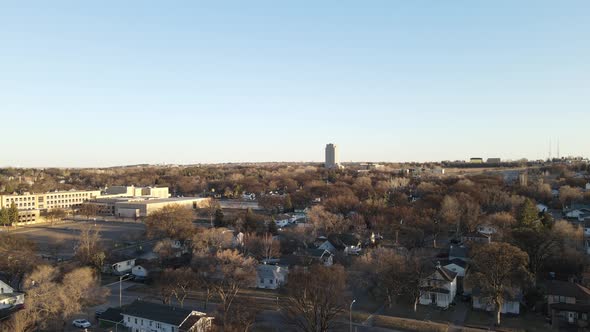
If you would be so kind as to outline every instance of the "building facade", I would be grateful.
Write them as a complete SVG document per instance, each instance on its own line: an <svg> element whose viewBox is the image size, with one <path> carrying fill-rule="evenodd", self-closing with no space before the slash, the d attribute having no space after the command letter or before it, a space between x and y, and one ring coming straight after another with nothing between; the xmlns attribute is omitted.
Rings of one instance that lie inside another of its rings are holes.
<svg viewBox="0 0 590 332"><path fill-rule="evenodd" d="M331 143L326 145L325 152L325 167L330 169L335 168L339 168L339 153L337 145Z"/></svg>
<svg viewBox="0 0 590 332"><path fill-rule="evenodd" d="M51 192L39 194L34 194L26 193L22 195L14 194L0 196L0 207L10 207L14 203L19 210L49 210L57 208L68 209L74 208L79 206L85 202L100 197L101 193L100 190L81 191L71 190L72 191Z"/></svg>

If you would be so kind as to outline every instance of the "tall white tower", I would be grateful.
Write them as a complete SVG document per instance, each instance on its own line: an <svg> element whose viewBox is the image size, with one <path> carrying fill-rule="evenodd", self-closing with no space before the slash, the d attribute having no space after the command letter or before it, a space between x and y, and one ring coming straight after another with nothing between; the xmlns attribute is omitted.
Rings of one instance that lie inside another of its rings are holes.
<svg viewBox="0 0 590 332"><path fill-rule="evenodd" d="M331 143L326 145L325 152L325 167L328 168L339 168L339 154L338 150L337 145Z"/></svg>

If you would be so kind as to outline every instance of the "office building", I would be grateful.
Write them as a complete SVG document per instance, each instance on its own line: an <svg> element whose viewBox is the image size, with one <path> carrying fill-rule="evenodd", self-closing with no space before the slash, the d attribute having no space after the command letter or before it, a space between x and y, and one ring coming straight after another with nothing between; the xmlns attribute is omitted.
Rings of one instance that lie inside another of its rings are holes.
<svg viewBox="0 0 590 332"><path fill-rule="evenodd" d="M326 145L325 152L325 167L331 169L340 167L339 160L339 154L337 145L331 143Z"/></svg>

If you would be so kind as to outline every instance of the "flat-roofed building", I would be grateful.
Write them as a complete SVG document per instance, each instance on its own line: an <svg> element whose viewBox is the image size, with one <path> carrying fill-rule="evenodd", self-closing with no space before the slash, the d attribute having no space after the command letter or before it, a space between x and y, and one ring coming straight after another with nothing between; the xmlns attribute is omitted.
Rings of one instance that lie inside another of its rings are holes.
<svg viewBox="0 0 590 332"><path fill-rule="evenodd" d="M170 198L169 187L146 187L124 186L112 186L105 189L102 194L102 197L133 197L146 196L158 198Z"/></svg>
<svg viewBox="0 0 590 332"><path fill-rule="evenodd" d="M79 206L86 201L94 199L100 196L101 192L98 190L84 191L72 190L70 191L59 191L37 194L24 193L23 195L13 194L0 196L0 207L10 207L14 203L19 210L49 210L57 208L68 209Z"/></svg>
<svg viewBox="0 0 590 332"><path fill-rule="evenodd" d="M178 205L192 209L196 209L205 207L210 198L188 197L184 197L180 198L172 198L152 199L134 200L124 201L114 203L115 209L115 215L119 217L145 217L157 210L169 205Z"/></svg>

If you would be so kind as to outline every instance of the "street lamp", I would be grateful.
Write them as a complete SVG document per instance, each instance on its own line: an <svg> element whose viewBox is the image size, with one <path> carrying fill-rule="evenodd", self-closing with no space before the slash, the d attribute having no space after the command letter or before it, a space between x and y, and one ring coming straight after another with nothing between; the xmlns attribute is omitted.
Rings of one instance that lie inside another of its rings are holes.
<svg viewBox="0 0 590 332"><path fill-rule="evenodd" d="M119 307L123 306L122 305L122 282L123 278L127 277L131 274L128 273L121 276L120 275L119 282Z"/></svg>
<svg viewBox="0 0 590 332"><path fill-rule="evenodd" d="M350 305L349 311L350 317L349 324L350 322L350 332L352 332L352 308L353 304L357 301L355 300L353 300Z"/></svg>

